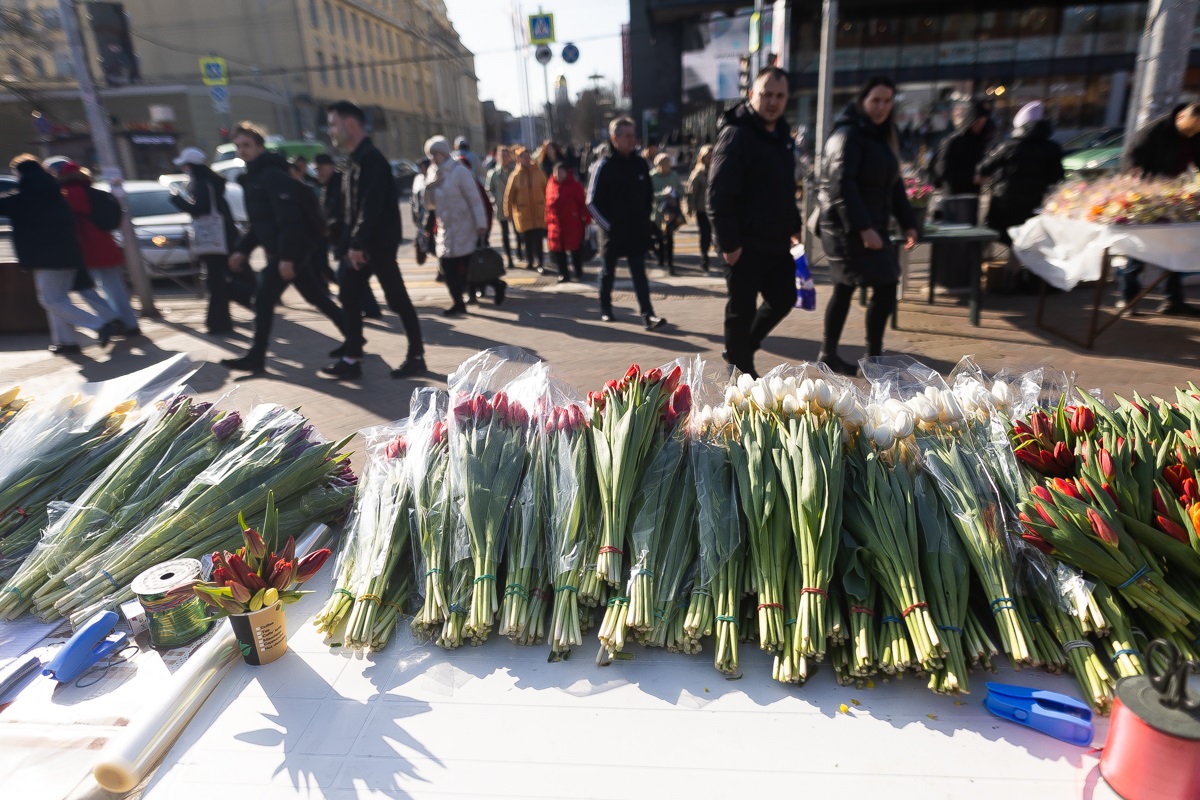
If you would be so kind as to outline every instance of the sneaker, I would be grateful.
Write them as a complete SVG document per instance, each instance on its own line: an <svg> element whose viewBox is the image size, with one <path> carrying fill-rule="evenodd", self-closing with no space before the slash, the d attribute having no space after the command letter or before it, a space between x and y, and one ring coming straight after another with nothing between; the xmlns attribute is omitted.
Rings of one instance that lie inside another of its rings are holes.
<svg viewBox="0 0 1200 800"><path fill-rule="evenodd" d="M50 344L48 348L49 352L56 355L73 355L81 353L81 347L77 344Z"/></svg>
<svg viewBox="0 0 1200 800"><path fill-rule="evenodd" d="M442 315L448 317L455 317L464 315L468 312L465 306L456 305L443 310Z"/></svg>
<svg viewBox="0 0 1200 800"><path fill-rule="evenodd" d="M422 355L409 355L401 365L390 372L390 376L394 379L402 379L422 374L427 372L427 367L424 359Z"/></svg>
<svg viewBox="0 0 1200 800"><path fill-rule="evenodd" d="M668 322L665 318L654 316L652 313L643 317L644 324L646 331L653 331L661 328Z"/></svg>
<svg viewBox="0 0 1200 800"><path fill-rule="evenodd" d="M560 284L565 283L570 281L570 275L564 275L560 274L557 278L557 283Z"/></svg>
<svg viewBox="0 0 1200 800"><path fill-rule="evenodd" d="M360 362L351 363L341 358L340 358L318 371L321 377L337 380L356 379L361 378L362 374L362 367Z"/></svg>
<svg viewBox="0 0 1200 800"><path fill-rule="evenodd" d="M856 377L858 373L858 369L856 365L846 362L835 354L828 354L821 352L818 356L818 361L826 364L834 373L850 377Z"/></svg>
<svg viewBox="0 0 1200 800"><path fill-rule="evenodd" d="M502 280L498 280L494 286L494 304L498 306L502 305L506 297L507 283Z"/></svg>
<svg viewBox="0 0 1200 800"><path fill-rule="evenodd" d="M221 365L226 367L231 370L259 373L265 372L265 359L251 354L248 354L239 358L228 358L221 361Z"/></svg>
<svg viewBox="0 0 1200 800"><path fill-rule="evenodd" d="M1124 312L1126 316L1141 316L1141 311L1132 302L1122 299L1116 302L1115 307L1117 311Z"/></svg>
<svg viewBox="0 0 1200 800"><path fill-rule="evenodd" d="M116 334L117 330L115 321L110 321L103 324L97 331L100 347L107 347L111 341L112 337Z"/></svg>
<svg viewBox="0 0 1200 800"><path fill-rule="evenodd" d="M1200 308L1181 302L1164 301L1157 309L1158 314L1167 316L1200 317Z"/></svg>
<svg viewBox="0 0 1200 800"><path fill-rule="evenodd" d="M602 312L600 318L602 322L611 322L615 321L615 317L611 309L610 311Z"/></svg>
<svg viewBox="0 0 1200 800"><path fill-rule="evenodd" d="M467 293L466 305L478 305L479 301L477 293L473 291Z"/></svg>

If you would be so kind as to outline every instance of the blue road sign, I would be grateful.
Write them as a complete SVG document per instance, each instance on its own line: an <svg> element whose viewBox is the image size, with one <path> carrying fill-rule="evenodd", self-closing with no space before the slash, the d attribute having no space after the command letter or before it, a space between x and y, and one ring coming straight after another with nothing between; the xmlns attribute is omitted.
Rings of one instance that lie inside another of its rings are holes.
<svg viewBox="0 0 1200 800"><path fill-rule="evenodd" d="M578 47L572 43L568 43L564 47L561 54L564 62L568 64L574 64L578 59L580 54Z"/></svg>
<svg viewBox="0 0 1200 800"><path fill-rule="evenodd" d="M540 13L528 16L529 32L529 42L534 45L549 44L555 42L554 27L554 14Z"/></svg>

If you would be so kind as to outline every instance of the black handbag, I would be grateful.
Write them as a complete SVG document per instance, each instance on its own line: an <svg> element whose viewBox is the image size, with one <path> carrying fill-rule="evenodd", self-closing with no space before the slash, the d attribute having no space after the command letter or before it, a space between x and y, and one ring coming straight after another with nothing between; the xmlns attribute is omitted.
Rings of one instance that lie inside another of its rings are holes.
<svg viewBox="0 0 1200 800"><path fill-rule="evenodd" d="M488 246L484 246L477 249L469 259L467 273L467 283L472 284L480 284L487 283L497 280L506 274L503 257L495 250Z"/></svg>

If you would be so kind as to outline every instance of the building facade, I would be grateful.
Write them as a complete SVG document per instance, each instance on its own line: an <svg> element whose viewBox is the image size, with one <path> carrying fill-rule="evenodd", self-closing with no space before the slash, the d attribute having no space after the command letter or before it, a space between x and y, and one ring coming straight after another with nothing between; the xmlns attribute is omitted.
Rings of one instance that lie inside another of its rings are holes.
<svg viewBox="0 0 1200 800"><path fill-rule="evenodd" d="M1148 2L1072 2L1063 0L841 0L835 54L835 106L846 104L870 75L885 74L901 86L900 125L944 129L953 124L954 111L967 97L991 100L999 122L1006 123L1020 106L1034 99L1046 103L1049 119L1063 132L1123 124ZM675 0L630 0L633 73L632 101L637 118L656 121L660 135L712 136L719 111L731 101L719 89L729 85L730 53L722 53L725 63L708 65L713 78L704 77L704 63L686 73L681 66L691 52L708 47L735 28L748 41L750 4ZM787 52L793 99L788 115L793 125L815 125L821 25L820 2L791 2ZM1184 86L1185 94L1200 95L1200 29Z"/></svg>
<svg viewBox="0 0 1200 800"><path fill-rule="evenodd" d="M127 0L116 9L127 26L125 41L104 22L117 4L82 4L81 23L95 78L113 121L125 173L142 178L173 171L169 156L182 146L197 145L211 154L237 120L251 119L284 138L325 140L325 106L346 98L365 108L375 142L392 158L418 158L425 138L436 133L482 139L483 127L472 54L462 45L440 0L207 0L202 4L179 0ZM27 149L66 153L90 162L91 148L71 61L54 0L0 0L0 42L7 56L0 66L0 160ZM219 110L200 74L200 57L224 57L228 66L227 109Z"/></svg>

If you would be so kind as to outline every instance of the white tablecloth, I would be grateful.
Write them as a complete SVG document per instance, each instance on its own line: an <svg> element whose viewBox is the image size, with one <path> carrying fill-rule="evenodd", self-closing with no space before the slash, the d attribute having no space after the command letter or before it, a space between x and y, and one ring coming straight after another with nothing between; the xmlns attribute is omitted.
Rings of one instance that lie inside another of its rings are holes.
<svg viewBox="0 0 1200 800"><path fill-rule="evenodd" d="M1103 225L1060 216L1038 215L1020 226L1009 229L1015 256L1024 266L1056 288L1069 291L1081 282L1100 280L1103 254L1106 248L1113 255L1134 257L1168 271L1181 272L1200 272L1200 224L1130 225Z"/></svg>

